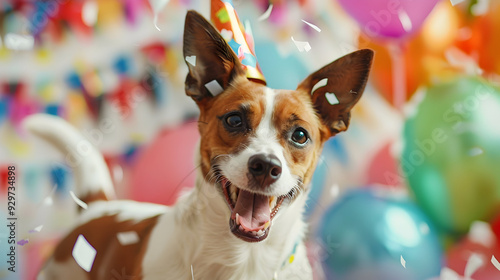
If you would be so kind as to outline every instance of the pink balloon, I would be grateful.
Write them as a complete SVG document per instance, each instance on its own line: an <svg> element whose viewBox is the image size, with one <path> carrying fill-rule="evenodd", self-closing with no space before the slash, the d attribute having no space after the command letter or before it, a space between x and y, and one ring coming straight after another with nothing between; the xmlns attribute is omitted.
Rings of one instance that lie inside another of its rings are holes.
<svg viewBox="0 0 500 280"><path fill-rule="evenodd" d="M343 7L361 26L362 31L369 36L373 38L400 38L413 33L420 29L421 25L439 0L338 0Z"/></svg>
<svg viewBox="0 0 500 280"><path fill-rule="evenodd" d="M397 159L395 159L391 153L391 146L394 144L391 142L384 145L374 156L368 168L366 185L375 185L379 184L387 186L399 187L404 184L398 168L399 164Z"/></svg>
<svg viewBox="0 0 500 280"><path fill-rule="evenodd" d="M194 187L196 173L194 170L194 157L199 135L196 122L188 123L174 130L167 130L159 134L155 140L139 154L135 166L132 167L132 172L130 182L130 198L139 201L150 202L168 205L174 204L178 197L181 191Z"/></svg>

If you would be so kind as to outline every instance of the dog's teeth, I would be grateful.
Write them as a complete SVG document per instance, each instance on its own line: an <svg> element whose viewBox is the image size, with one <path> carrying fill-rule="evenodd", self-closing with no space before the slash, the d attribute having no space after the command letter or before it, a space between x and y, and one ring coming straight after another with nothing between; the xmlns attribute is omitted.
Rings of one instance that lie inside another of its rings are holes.
<svg viewBox="0 0 500 280"><path fill-rule="evenodd" d="M240 231L245 231L243 227L240 225L239 228Z"/></svg>
<svg viewBox="0 0 500 280"><path fill-rule="evenodd" d="M264 230L266 230L270 225L270 221L267 221L264 225Z"/></svg>
<svg viewBox="0 0 500 280"><path fill-rule="evenodd" d="M274 196L273 195L270 199L269 204L269 206L271 210L272 211L276 205L277 201L276 197Z"/></svg>
<svg viewBox="0 0 500 280"><path fill-rule="evenodd" d="M240 225L240 222L239 217L240 217L238 213L236 213L236 218L235 219L236 225Z"/></svg>
<svg viewBox="0 0 500 280"><path fill-rule="evenodd" d="M264 234L263 230L260 230L258 231L256 236L262 236Z"/></svg>
<svg viewBox="0 0 500 280"><path fill-rule="evenodd" d="M236 202L237 198L236 192L235 191L231 191L231 198L233 202Z"/></svg>

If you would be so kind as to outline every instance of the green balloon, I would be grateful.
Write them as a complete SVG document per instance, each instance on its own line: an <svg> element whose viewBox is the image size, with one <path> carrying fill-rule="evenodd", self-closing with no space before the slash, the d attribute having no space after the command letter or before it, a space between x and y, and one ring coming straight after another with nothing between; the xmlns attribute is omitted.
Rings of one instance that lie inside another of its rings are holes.
<svg viewBox="0 0 500 280"><path fill-rule="evenodd" d="M462 233L467 232L471 223L476 220L490 221L500 210L500 90L482 79L475 77L463 77L450 82L436 85L428 89L422 101L417 107L416 113L407 119L404 129L404 147L401 160L401 168L418 203L442 230L451 233Z"/></svg>

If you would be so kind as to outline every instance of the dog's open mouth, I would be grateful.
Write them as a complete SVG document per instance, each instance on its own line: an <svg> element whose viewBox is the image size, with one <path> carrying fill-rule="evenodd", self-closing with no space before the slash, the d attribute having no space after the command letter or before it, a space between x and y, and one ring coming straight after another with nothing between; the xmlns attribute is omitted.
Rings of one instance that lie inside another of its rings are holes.
<svg viewBox="0 0 500 280"><path fill-rule="evenodd" d="M221 186L225 197L231 211L231 215L229 223L232 233L239 238L248 242L258 242L264 240L268 235L271 225L273 219L278 212L281 205L286 195L277 197L271 196L267 196L250 192L236 187L230 181L223 177L221 181Z"/></svg>

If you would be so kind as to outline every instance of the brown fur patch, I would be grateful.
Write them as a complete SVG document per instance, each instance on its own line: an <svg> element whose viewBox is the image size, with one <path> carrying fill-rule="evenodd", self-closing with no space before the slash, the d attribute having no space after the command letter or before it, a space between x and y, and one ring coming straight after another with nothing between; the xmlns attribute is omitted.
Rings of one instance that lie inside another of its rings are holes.
<svg viewBox="0 0 500 280"><path fill-rule="evenodd" d="M97 252L92 269L88 274L88 279L103 279L107 280L116 278L116 275L127 275L133 277L132 279L137 280L142 279L142 273L141 264L149 236L152 229L157 224L158 216L148 218L138 222L129 221L117 222L117 216L113 215L97 218L77 227L66 236L57 246L53 255L55 262L65 262L72 257L72 253L73 247L79 235L83 235L88 242L95 248ZM137 243L124 246L120 244L117 238L117 233L135 231L139 237L139 242Z"/></svg>

